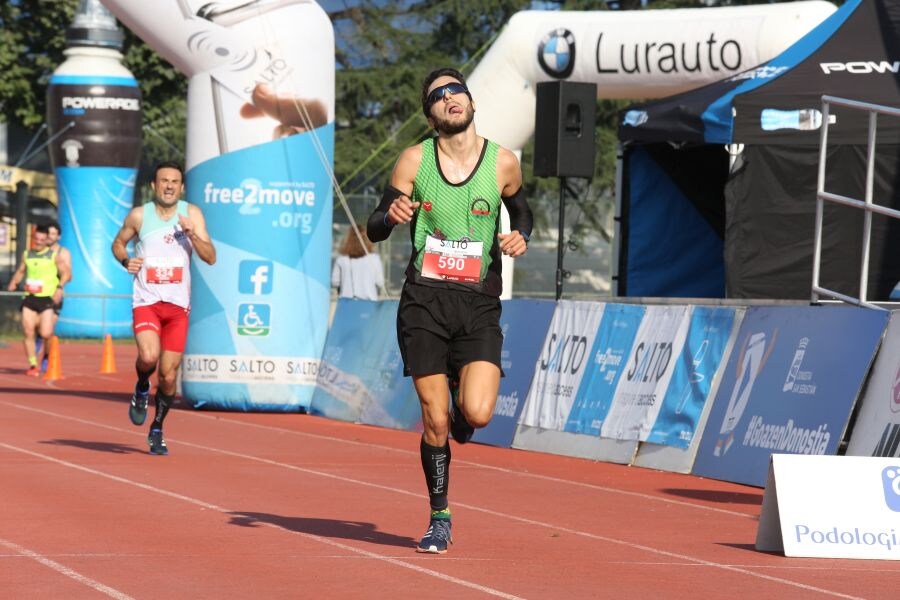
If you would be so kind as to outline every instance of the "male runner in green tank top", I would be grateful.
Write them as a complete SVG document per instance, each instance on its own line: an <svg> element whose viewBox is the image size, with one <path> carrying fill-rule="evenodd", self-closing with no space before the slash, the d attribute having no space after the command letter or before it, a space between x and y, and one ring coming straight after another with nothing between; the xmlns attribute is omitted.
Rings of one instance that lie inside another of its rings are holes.
<svg viewBox="0 0 900 600"><path fill-rule="evenodd" d="M419 448L429 494L431 513L429 526L416 551L444 554L451 539L450 509L447 497L450 457L448 434L461 444L469 440L475 427L486 427L492 416L501 377L500 359L503 337L500 329L501 253L515 258L525 253L532 226L532 215L521 191L522 174L515 154L476 134L474 123L474 105L462 74L452 68L434 70L425 78L422 88L422 110L438 136L406 149L396 162L387 191L366 225L370 240L384 241L396 225L409 223L413 248L398 309L398 338L406 376L412 376L421 406L424 431ZM510 213L510 233L499 233L501 201Z"/></svg>
<svg viewBox="0 0 900 600"><path fill-rule="evenodd" d="M36 355L36 336L42 337L45 347L52 336L55 322L53 310L55 305L62 302L63 286L70 278L70 269L59 253L54 251L49 245L48 226L39 224L32 235L32 249L24 252L23 258L8 285L8 291L14 291L24 278L26 295L21 305L21 323L24 336L23 344L29 367L25 373L30 376L38 376L40 372Z"/></svg>

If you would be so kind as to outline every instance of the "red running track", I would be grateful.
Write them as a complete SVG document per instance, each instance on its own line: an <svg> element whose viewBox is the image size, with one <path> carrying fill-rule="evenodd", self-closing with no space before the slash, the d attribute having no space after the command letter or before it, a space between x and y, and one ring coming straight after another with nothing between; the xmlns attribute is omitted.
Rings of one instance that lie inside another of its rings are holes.
<svg viewBox="0 0 900 600"><path fill-rule="evenodd" d="M117 375L99 375L101 344L61 343L64 380L49 382L24 376L19 343L0 348L0 526L0 595L4 598L255 598L677 598L898 598L900 564L890 561L799 559L754 550L762 489L652 470L479 445L454 446L450 492L455 542L444 556L415 554L413 547L427 526L427 498L418 452L418 434L338 422L305 415L195 411L179 405L167 418L168 457L147 454L146 427L132 427L127 417L134 351L130 345L116 345Z"/></svg>

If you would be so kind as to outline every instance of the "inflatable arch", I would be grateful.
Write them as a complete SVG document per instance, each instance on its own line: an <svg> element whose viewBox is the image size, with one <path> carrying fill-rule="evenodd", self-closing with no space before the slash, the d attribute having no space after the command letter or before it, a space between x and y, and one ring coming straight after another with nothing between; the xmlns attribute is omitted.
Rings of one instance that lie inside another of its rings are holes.
<svg viewBox="0 0 900 600"><path fill-rule="evenodd" d="M330 294L334 116L334 41L330 18L313 0L260 0L236 2L210 2L199 0L103 0L112 13L188 78L186 178L186 200L201 207L218 253L214 267L194 259L191 266L192 310L182 369L182 395L195 407L295 412L309 407L327 331Z"/></svg>
<svg viewBox="0 0 900 600"><path fill-rule="evenodd" d="M542 81L564 80L597 83L598 98L623 99L652 99L686 91L749 69L776 56L834 12L837 7L823 0L804 1L734 7L624 11L525 11L515 14L468 79L476 105L476 125L480 133L513 150L521 150L533 133L535 120L535 86Z"/></svg>

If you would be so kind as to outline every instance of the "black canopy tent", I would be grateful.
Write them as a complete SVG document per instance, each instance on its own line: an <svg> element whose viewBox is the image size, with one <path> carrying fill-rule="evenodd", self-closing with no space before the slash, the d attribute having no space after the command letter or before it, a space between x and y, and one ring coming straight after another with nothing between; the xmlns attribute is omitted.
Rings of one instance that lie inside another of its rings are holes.
<svg viewBox="0 0 900 600"><path fill-rule="evenodd" d="M782 54L759 67L693 91L645 104L636 104L623 111L618 135L623 147L617 286L619 295L800 299L809 298L812 280L814 224L823 94L900 108L900 0L851 0ZM831 107L825 190L860 199L864 198L868 120L867 112ZM864 212L848 207L827 204L824 215L821 285L855 297L859 291ZM886 299L900 276L900 222L877 215L873 218L867 297L873 300ZM873 200L900 210L900 118L881 117L878 122Z"/></svg>

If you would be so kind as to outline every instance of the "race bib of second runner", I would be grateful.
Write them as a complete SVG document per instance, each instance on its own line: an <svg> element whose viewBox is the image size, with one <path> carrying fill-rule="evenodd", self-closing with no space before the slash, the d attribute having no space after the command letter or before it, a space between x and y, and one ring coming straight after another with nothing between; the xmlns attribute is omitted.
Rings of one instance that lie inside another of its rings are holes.
<svg viewBox="0 0 900 600"><path fill-rule="evenodd" d="M459 282L476 283L480 282L482 261L483 242L462 240L440 240L429 235L426 240L425 251L421 271L421 275L428 278Z"/></svg>
<svg viewBox="0 0 900 600"><path fill-rule="evenodd" d="M43 280L40 279L26 278L24 288L27 293L32 294L40 294L43 290Z"/></svg>
<svg viewBox="0 0 900 600"><path fill-rule="evenodd" d="M144 262L146 269L146 279L147 283L157 284L182 283L185 261L183 257L147 257Z"/></svg>

